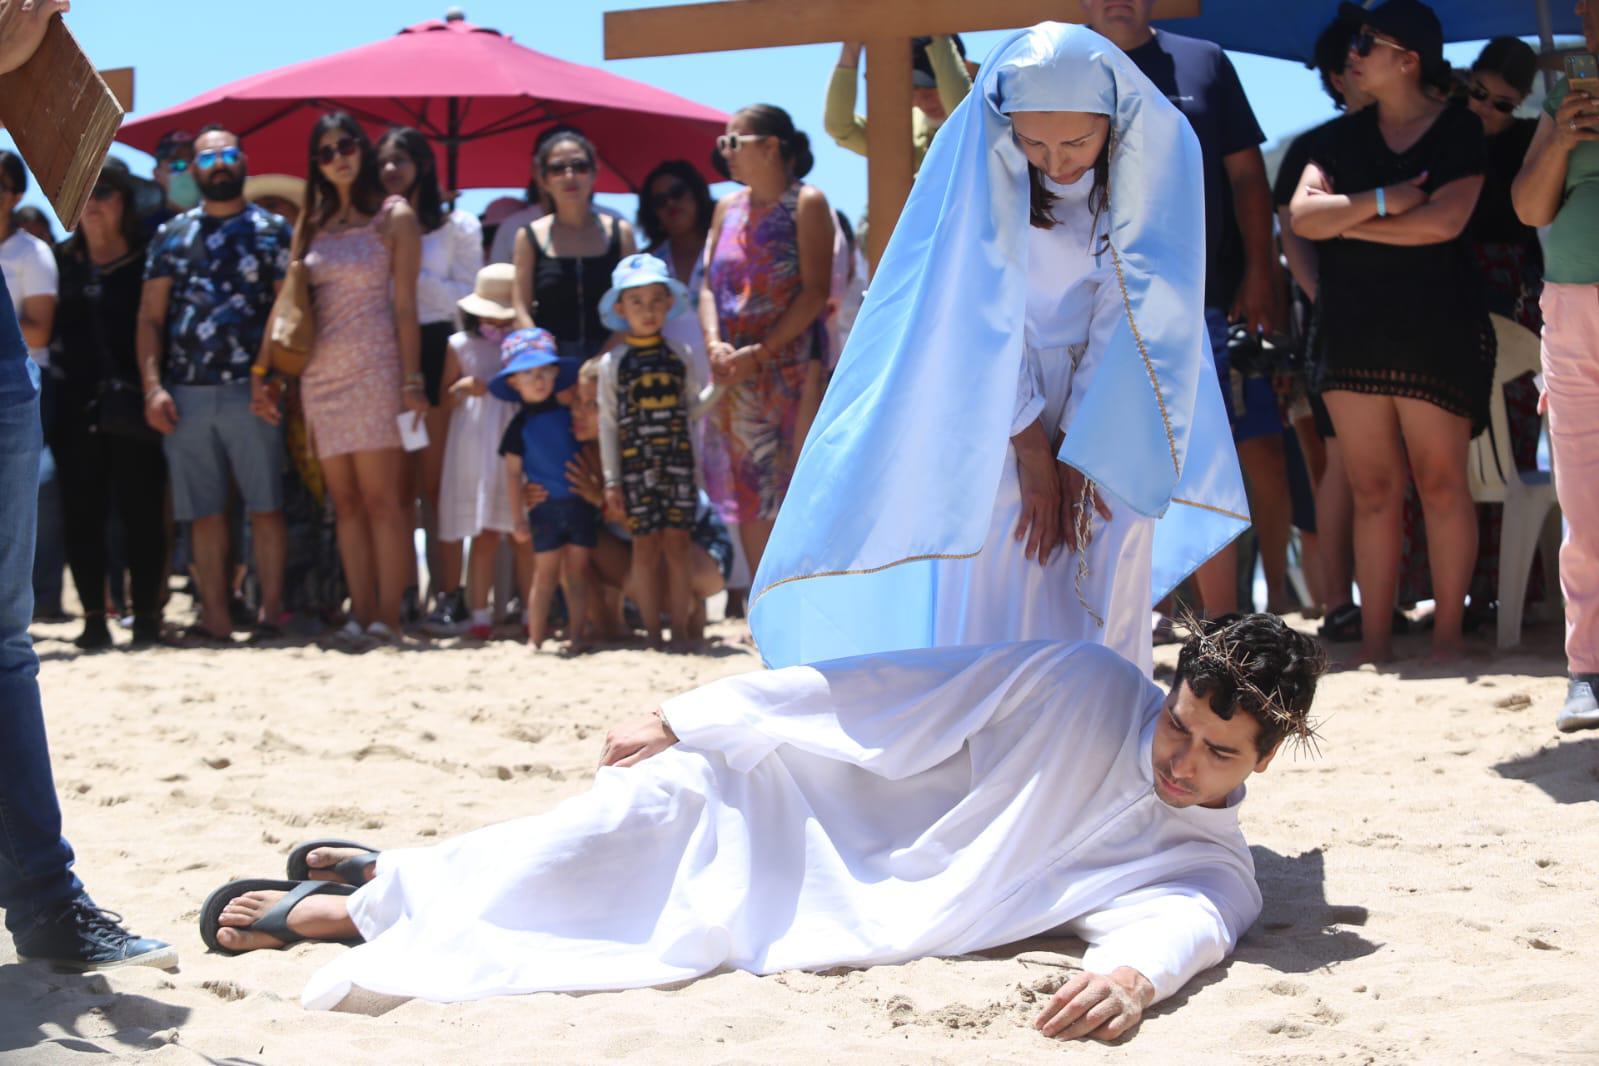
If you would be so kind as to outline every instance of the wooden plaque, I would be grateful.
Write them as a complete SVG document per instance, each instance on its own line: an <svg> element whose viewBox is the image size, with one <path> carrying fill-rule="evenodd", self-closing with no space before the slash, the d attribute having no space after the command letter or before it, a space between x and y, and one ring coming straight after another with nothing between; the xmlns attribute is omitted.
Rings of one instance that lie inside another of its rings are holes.
<svg viewBox="0 0 1599 1066"><path fill-rule="evenodd" d="M97 179L109 147L121 123L124 112L109 88L90 62L60 17L52 18L42 42L30 61L0 78L0 117L64 228L73 231L88 193ZM0 14L0 33L5 33L5 22L21 14L14 0Z"/></svg>

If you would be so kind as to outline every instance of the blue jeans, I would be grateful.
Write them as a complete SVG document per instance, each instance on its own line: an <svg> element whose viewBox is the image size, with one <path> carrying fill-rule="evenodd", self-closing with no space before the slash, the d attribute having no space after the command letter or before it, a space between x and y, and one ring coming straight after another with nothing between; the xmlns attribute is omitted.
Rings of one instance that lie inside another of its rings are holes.
<svg viewBox="0 0 1599 1066"><path fill-rule="evenodd" d="M71 869L75 855L61 833L61 814L53 782L37 680L38 663L28 631L33 609L32 573L37 519L36 506L42 444L38 395L38 368L26 355L10 353L0 338L0 501L0 623L0 908L5 910L6 926L15 933L26 926L38 911L69 899L83 890Z"/></svg>
<svg viewBox="0 0 1599 1066"><path fill-rule="evenodd" d="M53 452L47 446L41 450L38 474L37 527L34 562L32 568L32 585L36 607L51 615L61 615L65 565L65 538L60 484ZM41 420L47 434L52 424L55 390L49 371L41 371L39 399Z"/></svg>

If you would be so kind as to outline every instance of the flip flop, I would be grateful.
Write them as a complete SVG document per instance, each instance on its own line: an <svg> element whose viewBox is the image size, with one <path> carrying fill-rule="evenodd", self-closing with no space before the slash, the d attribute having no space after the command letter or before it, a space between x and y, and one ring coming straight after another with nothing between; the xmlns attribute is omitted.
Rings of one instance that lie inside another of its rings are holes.
<svg viewBox="0 0 1599 1066"><path fill-rule="evenodd" d="M366 883L365 868L377 860L380 849L354 841L334 838L321 838L297 844L288 856L286 867L287 878L296 882L312 880L307 858L311 851L320 848L359 848L364 854L349 857L330 867L318 868L333 874L343 884L356 888L362 887Z"/></svg>
<svg viewBox="0 0 1599 1066"><path fill-rule="evenodd" d="M253 891L282 891L286 893L267 913L251 925L232 928L263 933L280 940L285 947L307 939L288 928L288 916L295 906L307 897L318 894L352 895L355 889L335 882L313 881L294 882L265 879L244 879L230 882L213 891L202 906L199 923L202 940L210 950L226 955L236 955L246 953L221 946L217 938L221 913L232 900ZM353 940L340 943L354 944L362 941Z"/></svg>

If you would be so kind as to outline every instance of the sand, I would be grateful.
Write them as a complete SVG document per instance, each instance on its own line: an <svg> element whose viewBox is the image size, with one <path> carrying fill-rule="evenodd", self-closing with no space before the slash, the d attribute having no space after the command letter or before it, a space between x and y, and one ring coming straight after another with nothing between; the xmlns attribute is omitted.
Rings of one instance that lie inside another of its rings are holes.
<svg viewBox="0 0 1599 1066"><path fill-rule="evenodd" d="M1148 1061L1293 1063L1574 1062L1599 1056L1593 989L1599 978L1599 733L1559 738L1551 722L1565 688L1555 626L1533 630L1530 650L1498 657L1481 651L1462 677L1363 671L1330 677L1319 702L1326 720L1320 758L1282 758L1254 785L1241 817L1255 854L1266 910L1231 959L1152 1012L1121 1048L1051 1043L1028 1028L1038 1001L1078 958L1079 942L1043 939L973 957L832 973L720 974L671 989L511 998L450 1006L369 1000L327 1015L301 1011L296 998L308 973L344 948L318 944L230 959L205 953L194 922L206 893L234 876L278 876L295 841L331 833L388 845L419 843L544 809L588 786L605 729L652 705L654 697L759 665L732 642L708 656L671 657L624 649L572 660L531 656L515 643L387 649L356 658L307 647L76 654L70 625L39 627L42 680L68 834L91 892L142 932L179 945L181 968L71 977L16 962L8 940L0 946L0 1061L202 1063L703 1062L707 1063Z"/></svg>

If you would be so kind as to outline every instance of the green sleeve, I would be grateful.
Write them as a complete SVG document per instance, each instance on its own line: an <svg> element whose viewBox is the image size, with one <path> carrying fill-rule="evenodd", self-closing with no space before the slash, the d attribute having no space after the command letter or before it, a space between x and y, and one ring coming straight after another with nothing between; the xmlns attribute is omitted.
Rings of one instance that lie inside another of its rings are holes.
<svg viewBox="0 0 1599 1066"><path fill-rule="evenodd" d="M866 120L854 111L857 88L857 71L853 68L835 67L828 89L824 114L824 127L828 135L841 147L861 155L867 153Z"/></svg>
<svg viewBox="0 0 1599 1066"><path fill-rule="evenodd" d="M972 86L971 77L955 46L952 38L948 35L938 35L933 37L926 50L935 78L941 102L947 114L952 114L968 94Z"/></svg>

